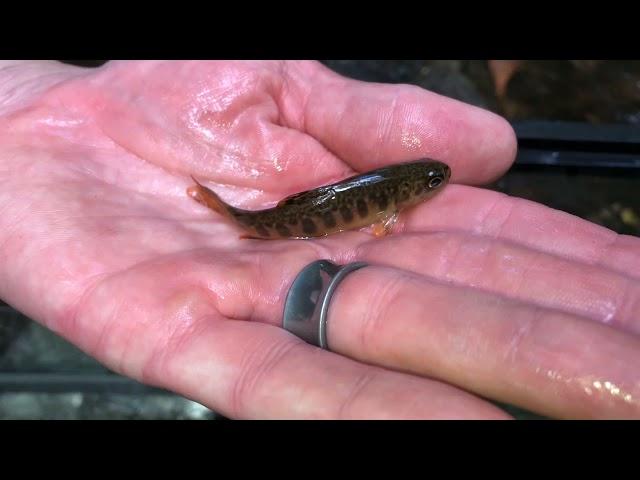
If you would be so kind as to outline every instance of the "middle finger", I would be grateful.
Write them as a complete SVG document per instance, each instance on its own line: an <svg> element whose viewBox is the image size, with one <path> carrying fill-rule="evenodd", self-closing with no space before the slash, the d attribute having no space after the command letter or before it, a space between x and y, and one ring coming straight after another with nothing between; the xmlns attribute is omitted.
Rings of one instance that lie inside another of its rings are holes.
<svg viewBox="0 0 640 480"><path fill-rule="evenodd" d="M398 234L379 240L368 241L356 249L355 258L404 269L442 281L484 290L512 299L581 316L633 333L640 333L640 318L636 315L640 307L640 280L612 270L540 251L508 241L456 232Z"/></svg>

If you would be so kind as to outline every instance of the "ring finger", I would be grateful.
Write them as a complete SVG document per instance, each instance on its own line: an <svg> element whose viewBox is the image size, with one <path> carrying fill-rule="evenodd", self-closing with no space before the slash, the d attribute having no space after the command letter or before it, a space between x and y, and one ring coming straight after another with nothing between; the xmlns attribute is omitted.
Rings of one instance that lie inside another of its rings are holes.
<svg viewBox="0 0 640 480"><path fill-rule="evenodd" d="M371 266L352 273L341 283L334 296L328 314L327 336L330 350L362 361L443 380L487 397L513 404L547 415L565 418L578 417L640 417L640 377L635 365L640 364L640 340L606 326L569 314L507 299L482 291L437 282L420 275L392 268Z"/></svg>

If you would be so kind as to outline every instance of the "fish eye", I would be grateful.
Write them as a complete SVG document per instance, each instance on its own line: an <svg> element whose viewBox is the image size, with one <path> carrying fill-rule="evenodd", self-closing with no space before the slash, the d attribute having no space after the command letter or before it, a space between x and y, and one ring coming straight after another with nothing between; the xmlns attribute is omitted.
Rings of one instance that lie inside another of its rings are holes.
<svg viewBox="0 0 640 480"><path fill-rule="evenodd" d="M431 178L428 184L429 188L435 188L441 185L442 181L443 181L442 177L438 176Z"/></svg>

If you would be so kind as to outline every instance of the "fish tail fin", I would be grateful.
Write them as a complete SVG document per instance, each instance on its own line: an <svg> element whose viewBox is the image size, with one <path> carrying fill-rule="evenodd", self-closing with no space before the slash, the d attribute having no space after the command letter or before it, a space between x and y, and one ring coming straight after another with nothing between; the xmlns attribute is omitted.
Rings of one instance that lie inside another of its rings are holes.
<svg viewBox="0 0 640 480"><path fill-rule="evenodd" d="M232 218L232 208L227 204L214 192L210 189L199 183L192 175L191 177L196 184L195 186L192 186L187 189L187 195L189 196L201 204L228 218Z"/></svg>

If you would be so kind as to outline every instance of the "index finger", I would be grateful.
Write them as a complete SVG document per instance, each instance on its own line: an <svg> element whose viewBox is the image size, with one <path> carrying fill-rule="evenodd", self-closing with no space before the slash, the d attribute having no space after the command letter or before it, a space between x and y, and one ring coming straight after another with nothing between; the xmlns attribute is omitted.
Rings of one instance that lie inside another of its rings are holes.
<svg viewBox="0 0 640 480"><path fill-rule="evenodd" d="M513 128L505 119L489 111L436 94L416 86L369 83L346 78L333 73L318 76L308 93L304 113L304 129L357 171L365 171L395 162L427 157L446 162L452 169L452 182L480 184L494 180L506 171L515 159L517 144Z"/></svg>

